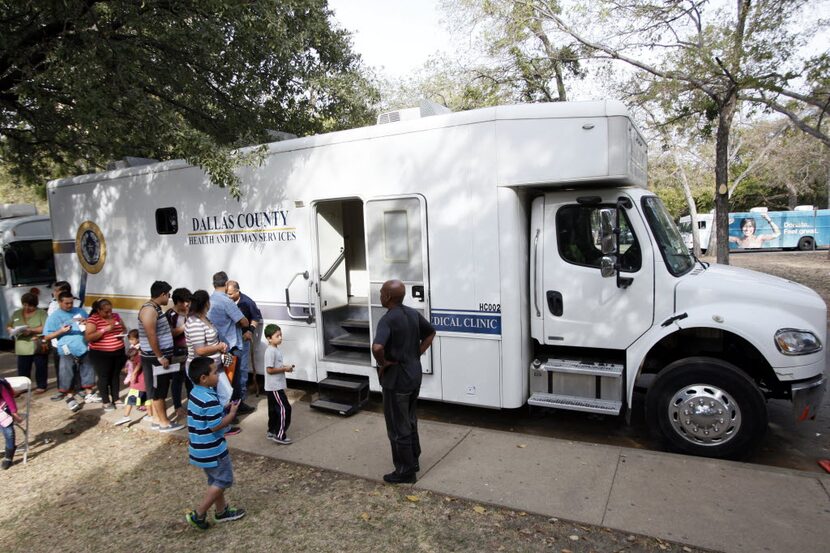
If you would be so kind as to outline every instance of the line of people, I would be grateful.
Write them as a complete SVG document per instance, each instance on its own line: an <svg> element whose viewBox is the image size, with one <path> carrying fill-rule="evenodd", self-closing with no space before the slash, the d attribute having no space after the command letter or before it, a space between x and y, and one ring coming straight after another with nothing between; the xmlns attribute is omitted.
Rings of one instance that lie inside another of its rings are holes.
<svg viewBox="0 0 830 553"><path fill-rule="evenodd" d="M53 288L53 299L46 311L39 309L37 296L31 293L23 294L22 306L10 319L9 330L17 329L15 341L19 375L29 377L35 365L36 395L47 390L47 349L52 351L59 391L52 399L65 401L69 409L76 413L86 403L103 402L104 412L116 410L122 381L130 387L124 415L116 424L127 424L133 406L147 410L147 421L160 432L172 432L184 428L180 422L186 414L182 405L182 387L190 392L192 385L185 369L195 357L205 355L220 362L220 389L224 404L240 399L238 413L244 415L256 409L245 403L253 345L263 317L255 302L241 292L238 282L230 280L224 271L213 275L213 293L198 289L194 294L185 288L174 289L165 281L156 281L151 286L150 299L141 306L137 320L131 325L113 311L112 301L106 298L97 299L87 314L65 281L57 282ZM166 406L167 395L172 395L174 413L168 417ZM172 299L172 307L165 309Z"/></svg>

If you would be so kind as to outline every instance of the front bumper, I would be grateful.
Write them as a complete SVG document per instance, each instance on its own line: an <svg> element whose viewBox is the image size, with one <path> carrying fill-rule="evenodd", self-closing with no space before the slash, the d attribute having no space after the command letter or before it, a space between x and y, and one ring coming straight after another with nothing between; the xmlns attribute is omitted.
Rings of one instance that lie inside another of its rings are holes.
<svg viewBox="0 0 830 553"><path fill-rule="evenodd" d="M812 379L791 385L793 407L795 416L798 422L815 418L821 405L827 386L827 381L822 374Z"/></svg>

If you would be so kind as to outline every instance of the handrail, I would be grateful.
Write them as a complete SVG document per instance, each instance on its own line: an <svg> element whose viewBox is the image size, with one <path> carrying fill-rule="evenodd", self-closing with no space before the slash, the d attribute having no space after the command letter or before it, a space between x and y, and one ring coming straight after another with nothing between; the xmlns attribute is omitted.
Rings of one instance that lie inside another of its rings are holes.
<svg viewBox="0 0 830 553"><path fill-rule="evenodd" d="M537 270L538 262L538 242L540 233L540 229L537 229L534 239L533 254L533 282L534 284L533 289L534 303L536 310L536 316L541 318L541 311L538 302L538 274Z"/></svg>
<svg viewBox="0 0 830 553"><path fill-rule="evenodd" d="M310 294L309 294L308 307L309 311L308 315L304 315L298 316L293 314L291 310L290 289L291 285L298 276L303 276L304 280L309 280L309 271L296 273L289 282L285 290L286 303L287 307L287 312L290 319L295 320L303 320L310 324L314 321L314 317L311 311L312 304ZM310 289L310 282L309 287Z"/></svg>
<svg viewBox="0 0 830 553"><path fill-rule="evenodd" d="M323 282L327 281L329 279L345 258L345 250L342 246L340 249L340 253L334 261L331 266L324 274L320 276L320 281Z"/></svg>

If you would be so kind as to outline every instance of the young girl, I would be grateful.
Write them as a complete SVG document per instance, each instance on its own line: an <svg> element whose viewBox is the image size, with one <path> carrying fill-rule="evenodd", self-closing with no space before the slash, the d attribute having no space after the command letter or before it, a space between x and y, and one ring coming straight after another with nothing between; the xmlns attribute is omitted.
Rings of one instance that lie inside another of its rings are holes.
<svg viewBox="0 0 830 553"><path fill-rule="evenodd" d="M116 425L122 425L131 422L130 414L134 405L141 409L147 398L143 372L141 368L141 363L139 355L139 338L138 331L133 328L128 334L129 347L127 351L127 359L124 369L127 373L124 383L129 385L129 390L127 395L124 413L123 417L114 423Z"/></svg>
<svg viewBox="0 0 830 553"><path fill-rule="evenodd" d="M24 422L18 413L13 391L11 387L5 379L0 378L0 430L3 434L5 439L5 453L2 463L2 470L8 469L12 466L15 450L15 441L14 422L20 423Z"/></svg>

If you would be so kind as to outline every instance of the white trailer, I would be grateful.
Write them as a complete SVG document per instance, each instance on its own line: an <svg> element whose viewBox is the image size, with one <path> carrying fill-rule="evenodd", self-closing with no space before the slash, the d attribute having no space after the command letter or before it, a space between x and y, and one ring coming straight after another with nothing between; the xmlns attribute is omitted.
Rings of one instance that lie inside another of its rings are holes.
<svg viewBox="0 0 830 553"><path fill-rule="evenodd" d="M285 356L297 365L292 378L320 383L321 393L379 388L369 346L380 314L379 288L386 279L399 278L407 284L406 304L421 311L438 328L433 347L423 356L423 399L496 408L517 408L527 404L617 415L630 410L635 383L652 383L647 398L648 422L675 449L701 455L733 458L759 442L766 426L766 399L794 400L800 418L812 417L824 391L826 307L816 292L791 282L735 268L696 264L659 199L646 189L646 144L621 103L611 101L507 106L439 115L269 144L263 166L239 170L246 194L239 203L211 184L200 169L175 161L50 182L48 190L59 276L77 284L88 271L87 302L109 296L119 311L136 311L156 278L193 289L209 287L212 273L225 269L259 305L266 320L283 326ZM317 405L348 413L354 407L337 398Z"/></svg>
<svg viewBox="0 0 830 553"><path fill-rule="evenodd" d="M710 239L714 216L714 212L697 214L698 239L702 253L706 253ZM690 251L693 249L693 242L691 216L686 214L685 216L680 217L678 225L679 230L683 238L685 244Z"/></svg>
<svg viewBox="0 0 830 553"><path fill-rule="evenodd" d="M51 298L50 287L55 281L55 269L52 251L51 229L48 216L37 214L36 206L28 204L1 204L0 209L0 289L2 293L0 304L0 339L8 340L7 323L14 310L21 308L21 296L28 292L37 292L41 307L45 308Z"/></svg>

